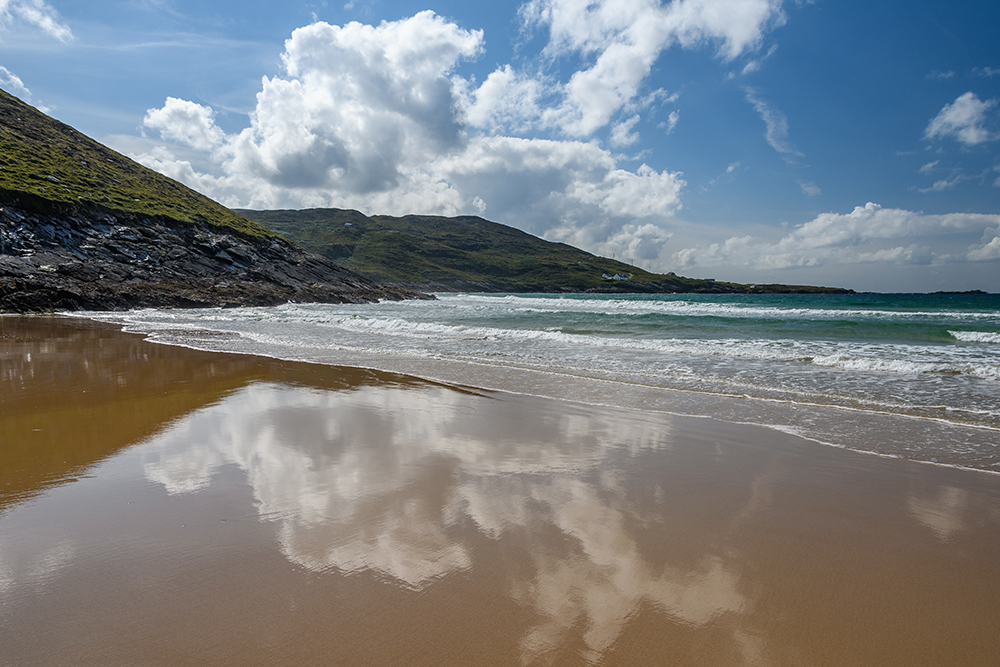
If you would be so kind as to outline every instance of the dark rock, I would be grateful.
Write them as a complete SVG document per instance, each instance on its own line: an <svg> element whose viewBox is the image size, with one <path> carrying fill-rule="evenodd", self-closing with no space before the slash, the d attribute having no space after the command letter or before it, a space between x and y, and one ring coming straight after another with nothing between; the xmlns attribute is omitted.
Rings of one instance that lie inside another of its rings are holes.
<svg viewBox="0 0 1000 667"><path fill-rule="evenodd" d="M243 236L237 232L163 217L139 217L129 214L86 210L4 201L0 192L0 311L91 310L118 310L139 307L275 306L289 301L337 303L432 297L410 290L381 286L281 239Z"/></svg>

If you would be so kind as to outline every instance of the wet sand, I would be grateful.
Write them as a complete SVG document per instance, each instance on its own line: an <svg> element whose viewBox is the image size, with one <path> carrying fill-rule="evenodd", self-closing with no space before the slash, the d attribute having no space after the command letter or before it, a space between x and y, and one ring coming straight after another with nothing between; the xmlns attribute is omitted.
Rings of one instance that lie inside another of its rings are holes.
<svg viewBox="0 0 1000 667"><path fill-rule="evenodd" d="M1000 476L887 459L840 450L760 428L444 386L397 375L153 345L104 325L57 318L0 318L0 664L577 665L996 665L1000 651Z"/></svg>

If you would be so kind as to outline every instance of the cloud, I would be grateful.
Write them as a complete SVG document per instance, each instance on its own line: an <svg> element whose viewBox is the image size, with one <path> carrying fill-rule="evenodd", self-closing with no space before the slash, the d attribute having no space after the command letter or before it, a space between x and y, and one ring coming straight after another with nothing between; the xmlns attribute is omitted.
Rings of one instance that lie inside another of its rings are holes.
<svg viewBox="0 0 1000 667"><path fill-rule="evenodd" d="M465 121L473 127L494 130L522 131L531 128L537 121L541 114L540 101L543 96L544 85L541 81L519 74L508 64L492 72L478 89L469 90L470 84L464 81L455 81L463 88Z"/></svg>
<svg viewBox="0 0 1000 667"><path fill-rule="evenodd" d="M762 57L749 60L742 70L742 74L746 75L759 70L764 62L772 56L777 50L777 45L775 44L770 47L767 52Z"/></svg>
<svg viewBox="0 0 1000 667"><path fill-rule="evenodd" d="M673 132L679 120L679 111L674 109L668 116L665 128L665 133L669 135Z"/></svg>
<svg viewBox="0 0 1000 667"><path fill-rule="evenodd" d="M49 113L52 109L38 103L34 96L18 76L3 66L0 66L0 88L28 103L35 106L44 113Z"/></svg>
<svg viewBox="0 0 1000 667"><path fill-rule="evenodd" d="M939 160L935 160L924 165L919 169L919 173L925 174L929 174L939 162Z"/></svg>
<svg viewBox="0 0 1000 667"><path fill-rule="evenodd" d="M613 146L625 146L635 144L639 139L639 135L631 130L640 119L638 114L626 120L618 123L613 126L610 136L610 141Z"/></svg>
<svg viewBox="0 0 1000 667"><path fill-rule="evenodd" d="M16 95L22 99L26 99L30 97L31 93L19 77L5 67L0 66L0 86L12 94Z"/></svg>
<svg viewBox="0 0 1000 667"><path fill-rule="evenodd" d="M187 185L200 192L208 192L223 193L228 189L226 179L217 177L197 171L189 160L179 159L167 148L158 145L147 153L140 154L142 163L146 166ZM238 200L231 200L222 202L234 207L238 205ZM220 199L227 199L227 197L220 197Z"/></svg>
<svg viewBox="0 0 1000 667"><path fill-rule="evenodd" d="M63 42L68 42L74 38L69 27L61 22L55 9L42 0L0 0L0 28L5 28L16 21L20 21L38 28L50 36Z"/></svg>
<svg viewBox="0 0 1000 667"><path fill-rule="evenodd" d="M781 9L782 2L773 0L748 0L735 3L729 0L681 0L665 5L647 0L599 0L587 3L571 0L531 0L522 7L521 13L526 23L547 25L550 32L549 53L556 54L579 50L589 53L604 52L616 45L630 46L641 52L645 48L661 48L675 41L687 48L713 43L717 45L719 57L730 60L759 45L766 30L784 24L785 17Z"/></svg>
<svg viewBox="0 0 1000 667"><path fill-rule="evenodd" d="M149 109L143 121L144 126L159 131L163 137L200 150L212 150L223 143L226 135L215 125L214 111L210 108L189 101L168 97L165 104L161 109Z"/></svg>
<svg viewBox="0 0 1000 667"><path fill-rule="evenodd" d="M985 229L979 243L970 246L967 256L970 261L991 261L1000 260L1000 225L996 228L989 228Z"/></svg>
<svg viewBox="0 0 1000 667"><path fill-rule="evenodd" d="M674 261L683 266L738 266L757 269L782 269L844 264L883 262L898 264L926 264L952 261L997 259L1000 242L996 242L995 229L1000 223L1000 215L966 214L929 215L900 209L889 209L869 202L864 207L858 206L849 214L824 213L775 242L750 236L732 237L721 243L683 249L674 254ZM980 241L957 253L941 252L942 239L953 236L981 235Z"/></svg>
<svg viewBox="0 0 1000 667"><path fill-rule="evenodd" d="M796 181L800 187L803 193L808 197L813 197L822 194L822 190L813 182Z"/></svg>
<svg viewBox="0 0 1000 667"><path fill-rule="evenodd" d="M971 91L960 96L951 104L946 104L934 119L929 122L923 137L930 140L940 137L952 137L968 146L976 145L997 138L986 129L987 111L996 105L996 100L982 101Z"/></svg>
<svg viewBox="0 0 1000 667"><path fill-rule="evenodd" d="M918 191L923 193L934 192L939 192L953 188L960 183L969 179L969 177L964 175L961 173L957 173L950 178L942 179L934 182L933 185L927 188L918 189Z"/></svg>
<svg viewBox="0 0 1000 667"><path fill-rule="evenodd" d="M927 74L926 78L930 80L947 80L952 78L957 75L954 71L950 70L946 71L934 70L928 74Z"/></svg>
<svg viewBox="0 0 1000 667"><path fill-rule="evenodd" d="M519 226L544 237L599 251L611 236L621 232L623 221L647 217L670 217L681 207L680 192L686 184L679 173L659 172L643 164L634 172L617 168L613 155L592 143L504 137L482 137L471 142L465 151L437 164L438 174L461 193L474 193L494 212L504 212L504 216L520 220Z"/></svg>
<svg viewBox="0 0 1000 667"><path fill-rule="evenodd" d="M464 142L464 134L457 120L455 91L448 75L461 59L478 56L482 47L482 31L465 31L426 10L406 20L372 26L352 23L342 27L319 23L295 30L281 59L290 78L265 78L250 128L243 131L235 144L234 160L242 169L256 173L275 184L293 188L323 186L338 181L358 193L389 189L400 182L403 168L423 162Z"/></svg>
<svg viewBox="0 0 1000 667"><path fill-rule="evenodd" d="M671 234L652 224L643 225L625 225L615 234L610 237L605 244L606 248L612 249L613 257L630 258L644 260L657 260L665 243L671 238Z"/></svg>
<svg viewBox="0 0 1000 667"><path fill-rule="evenodd" d="M548 27L549 41L543 52L551 58L585 57L592 61L592 65L574 72L568 81L560 87L561 103L545 110L542 119L546 125L557 128L569 136L586 137L607 124L615 115L635 99L661 52L676 44L689 49L715 44L719 59L729 61L758 47L766 31L785 22L780 0L748 0L736 3L726 0L679 0L665 5L647 0L600 0L586 4L575 0L530 0L520 10L527 27Z"/></svg>
<svg viewBox="0 0 1000 667"><path fill-rule="evenodd" d="M567 191L581 202L598 205L604 213L634 217L669 216L680 206L679 193L685 182L679 178L679 174L659 172L644 164L635 172L618 169L610 171L599 181L594 180L590 181L579 180Z"/></svg>
<svg viewBox="0 0 1000 667"><path fill-rule="evenodd" d="M459 119L458 100L450 73L461 59L476 57L482 49L482 31L465 31L428 11L408 19L374 26L350 23L342 27L319 22L294 31L281 58L288 77L264 78L249 128L224 139L226 145L218 149L234 197L242 197L241 182L254 194L250 204L271 205L283 201L313 202L323 198L323 189L332 195L331 201L343 201L342 196L375 193L427 182L417 171L430 160L459 147L467 140ZM150 110L146 117L146 127L160 130L164 138L211 149L220 143L221 131L214 125L211 110L193 103L169 99L162 109Z"/></svg>
<svg viewBox="0 0 1000 667"><path fill-rule="evenodd" d="M709 181L707 186L702 186L702 191L707 191L718 184L725 178L728 182L732 180L732 174L741 167L741 163L737 161L728 165L725 171Z"/></svg>
<svg viewBox="0 0 1000 667"><path fill-rule="evenodd" d="M668 219L681 207L680 194L686 184L679 173L642 166L634 170L621 169L615 156L594 141L529 139L507 136L502 132L526 124L542 102L542 86L507 67L498 68L478 87L453 72L461 61L478 57L482 51L482 32L464 30L430 12L376 26L351 23L341 27L318 22L295 31L285 45L283 74L264 78L248 128L228 135L216 125L212 108L172 97L145 115L144 126L168 141L204 152L215 173L198 173L180 149L145 150L135 158L229 205L259 208L333 206L387 214L419 213L449 215L490 211L491 218L516 220L520 228L555 240L573 239L596 251L613 241L644 256L663 234L651 234L640 219ZM631 130L640 118L637 113L612 130L610 139L624 145L638 138ZM627 244L618 238L626 224L636 235Z"/></svg>
<svg viewBox="0 0 1000 667"><path fill-rule="evenodd" d="M987 78L1000 75L1000 69L991 67L985 67L981 68L976 68L972 71L975 75Z"/></svg>
<svg viewBox="0 0 1000 667"><path fill-rule="evenodd" d="M779 110L774 108L760 97L755 89L745 88L746 100L753 106L766 125L766 139L769 145L782 155L786 161L803 156L788 140L789 125L786 116Z"/></svg>

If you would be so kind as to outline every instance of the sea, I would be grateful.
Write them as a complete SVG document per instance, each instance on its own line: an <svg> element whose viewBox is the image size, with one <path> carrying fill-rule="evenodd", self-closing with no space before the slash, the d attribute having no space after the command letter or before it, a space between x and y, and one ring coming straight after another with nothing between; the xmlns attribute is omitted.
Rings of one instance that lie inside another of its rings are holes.
<svg viewBox="0 0 1000 667"><path fill-rule="evenodd" d="M475 390L512 393L749 424L797 435L816 443L893 457L1000 474L1000 295L962 294L738 295L508 294L442 293L435 300L332 305L290 303L276 307L214 309L147 309L116 313L79 313L88 318L119 324L156 342L200 349L398 372Z"/></svg>

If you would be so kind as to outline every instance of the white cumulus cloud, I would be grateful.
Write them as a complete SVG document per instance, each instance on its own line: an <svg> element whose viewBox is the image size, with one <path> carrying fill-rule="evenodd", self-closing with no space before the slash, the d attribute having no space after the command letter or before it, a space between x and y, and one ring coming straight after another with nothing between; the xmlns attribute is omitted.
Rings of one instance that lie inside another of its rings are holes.
<svg viewBox="0 0 1000 667"><path fill-rule="evenodd" d="M595 141L518 138L502 133L528 121L542 102L540 83L519 75L510 67L497 68L479 87L454 73L459 62L480 56L484 40L481 31L466 30L428 11L412 17L375 26L354 23L336 26L320 22L295 30L285 46L283 74L264 78L247 129L228 135L217 126L212 108L170 97L161 108L149 110L143 124L167 141L203 152L216 173L198 173L190 161L173 158L185 153L165 147L136 156L140 161L230 205L262 208L335 206L389 214L419 213L449 215L490 211L491 217L548 238L575 241L587 249L624 248L634 260L647 256L666 239L666 232L651 233L644 219L668 219L681 207L680 194L686 184L679 173L642 166L632 170L622 168L619 159ZM638 115L631 116L613 133L621 143L631 142Z"/></svg>
<svg viewBox="0 0 1000 667"><path fill-rule="evenodd" d="M981 261L1000 260L1000 226L992 229L988 228L984 231L980 242L971 246L968 252L968 259L972 261Z"/></svg>
<svg viewBox="0 0 1000 667"><path fill-rule="evenodd" d="M510 65L505 65L492 72L478 88L472 90L469 82L462 82L464 89L465 120L473 127L494 130L521 131L533 127L541 115L541 107L545 86L543 82L516 72Z"/></svg>
<svg viewBox="0 0 1000 667"><path fill-rule="evenodd" d="M226 135L215 125L214 112L211 108L169 96L161 109L149 109L143 121L144 126L158 130L163 137L197 149L206 150L214 149L224 141Z"/></svg>
<svg viewBox="0 0 1000 667"><path fill-rule="evenodd" d="M1000 215L954 213L943 215L929 215L901 209L884 208L873 202L846 214L824 213L776 241L750 236L732 237L723 242L680 250L674 254L674 260L682 266L735 266L757 269L783 269L841 264L884 262L896 264L927 264L954 261L996 259L1000 244L995 238L995 230L1000 223ZM941 239L952 236L981 237L981 241L958 253L940 252Z"/></svg>
<svg viewBox="0 0 1000 667"><path fill-rule="evenodd" d="M465 138L457 117L457 98L449 75L460 59L478 56L482 46L482 32L466 31L426 10L406 20L372 26L352 22L342 27L319 22L297 30L287 42L283 61L288 78L264 79L250 127L233 143L233 169L255 173L271 183L291 188L339 185L361 193L385 190L398 184L405 168L412 167L460 145Z"/></svg>
<svg viewBox="0 0 1000 667"><path fill-rule="evenodd" d="M952 137L964 144L971 146L995 139L995 135L991 134L986 127L987 112L998 103L993 99L982 101L970 90L956 99L953 103L945 105L935 118L930 121L923 136L928 140L943 137Z"/></svg>

